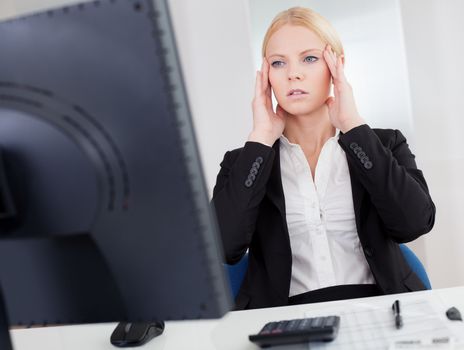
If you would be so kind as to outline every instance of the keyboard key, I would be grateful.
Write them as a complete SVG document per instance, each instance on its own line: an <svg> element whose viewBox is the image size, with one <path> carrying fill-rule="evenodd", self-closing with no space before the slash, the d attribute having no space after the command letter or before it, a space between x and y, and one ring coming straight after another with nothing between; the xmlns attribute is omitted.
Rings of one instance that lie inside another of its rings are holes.
<svg viewBox="0 0 464 350"><path fill-rule="evenodd" d="M325 319L324 327L331 327L335 324L336 320L336 317L334 316L330 316Z"/></svg>

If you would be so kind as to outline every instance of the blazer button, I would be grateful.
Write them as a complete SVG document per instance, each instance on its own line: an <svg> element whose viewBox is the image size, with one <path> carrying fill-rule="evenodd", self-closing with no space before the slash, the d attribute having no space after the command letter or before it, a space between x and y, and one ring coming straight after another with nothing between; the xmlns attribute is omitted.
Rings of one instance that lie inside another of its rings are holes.
<svg viewBox="0 0 464 350"><path fill-rule="evenodd" d="M366 154L364 151L363 151L362 151L358 153L357 156L360 160L362 158L367 155Z"/></svg>
<svg viewBox="0 0 464 350"><path fill-rule="evenodd" d="M373 256L373 252L371 248L370 247L366 247L365 246L364 251L366 255L366 256L371 257Z"/></svg>
<svg viewBox="0 0 464 350"><path fill-rule="evenodd" d="M357 147L353 149L353 151L356 155L363 150L362 149L362 148L358 146Z"/></svg>
<svg viewBox="0 0 464 350"><path fill-rule="evenodd" d="M252 163L252 168L260 169L258 168L260 168L260 163L259 163L256 161Z"/></svg>
<svg viewBox="0 0 464 350"><path fill-rule="evenodd" d="M249 188L253 185L253 181L251 179L247 179L245 182L245 186L248 188Z"/></svg>
<svg viewBox="0 0 464 350"><path fill-rule="evenodd" d="M352 150L356 148L357 146L358 148L358 144L354 142L353 141L350 145L350 147Z"/></svg>
<svg viewBox="0 0 464 350"><path fill-rule="evenodd" d="M364 163L364 167L369 170L370 169L373 167L373 163L371 161L367 161Z"/></svg>
<svg viewBox="0 0 464 350"><path fill-rule="evenodd" d="M252 174L249 174L247 180L251 180L253 182L256 178L256 176Z"/></svg>
<svg viewBox="0 0 464 350"><path fill-rule="evenodd" d="M262 164L264 160L260 155L259 157L257 157L255 161L260 164Z"/></svg>
<svg viewBox="0 0 464 350"><path fill-rule="evenodd" d="M369 162L369 158L366 156L365 156L360 159L360 160L362 164L365 164L368 160Z"/></svg>
<svg viewBox="0 0 464 350"><path fill-rule="evenodd" d="M250 170L250 174L255 175L257 175L258 171L258 169L254 167Z"/></svg>

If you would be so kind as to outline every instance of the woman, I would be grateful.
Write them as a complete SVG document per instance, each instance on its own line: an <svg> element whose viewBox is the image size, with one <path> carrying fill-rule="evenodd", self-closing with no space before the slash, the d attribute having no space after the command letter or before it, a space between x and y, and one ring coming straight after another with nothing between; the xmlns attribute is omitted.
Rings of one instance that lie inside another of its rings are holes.
<svg viewBox="0 0 464 350"><path fill-rule="evenodd" d="M387 129L371 129L357 111L351 86L345 78L343 47L333 27L322 17L310 9L296 7L280 13L272 22L264 38L262 69L257 72L255 95L253 102L253 128L244 147L226 153L214 188L213 199L222 236L227 264L237 263L249 248L249 263L247 272L236 300L236 309L257 308L396 293L426 289L418 277L414 274L400 251L399 243L409 242L430 231L434 225L435 208L421 171L417 169L414 157L400 131ZM278 102L275 113L272 106L271 88ZM332 83L334 87L334 97L329 96Z"/></svg>

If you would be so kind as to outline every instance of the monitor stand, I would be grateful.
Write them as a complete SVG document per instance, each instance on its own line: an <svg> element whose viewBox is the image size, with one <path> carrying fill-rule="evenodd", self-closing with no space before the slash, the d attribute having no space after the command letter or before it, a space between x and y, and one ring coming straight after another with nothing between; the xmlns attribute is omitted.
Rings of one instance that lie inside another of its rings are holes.
<svg viewBox="0 0 464 350"><path fill-rule="evenodd" d="M150 341L152 339L162 334L164 330L165 326L164 321L159 322L145 323L133 323L123 322L119 323L113 332L110 340L113 345L117 347L135 347L143 345Z"/></svg>

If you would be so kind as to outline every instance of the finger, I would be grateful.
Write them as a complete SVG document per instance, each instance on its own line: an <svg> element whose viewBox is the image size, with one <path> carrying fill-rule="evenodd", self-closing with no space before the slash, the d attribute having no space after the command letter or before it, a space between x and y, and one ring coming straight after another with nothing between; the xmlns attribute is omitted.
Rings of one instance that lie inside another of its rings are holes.
<svg viewBox="0 0 464 350"><path fill-rule="evenodd" d="M336 76L336 68L334 59L330 51L330 46L328 46L324 51L324 58L328 66L332 76L335 78Z"/></svg>
<svg viewBox="0 0 464 350"><path fill-rule="evenodd" d="M335 63L334 56L334 52L332 48L329 44L327 44L327 48L326 49L328 53L329 57L331 61L331 62Z"/></svg>
<svg viewBox="0 0 464 350"><path fill-rule="evenodd" d="M267 62L266 58L263 57L262 65L261 70L263 73L263 79L265 74L266 76L267 74Z"/></svg>
<svg viewBox="0 0 464 350"><path fill-rule="evenodd" d="M339 79L339 69L338 60L339 58L336 52L330 47L330 53L334 64L335 70L334 78L337 79Z"/></svg>
<svg viewBox="0 0 464 350"><path fill-rule="evenodd" d="M335 71L333 76L334 78L334 84L336 84L340 82L343 82L343 75L342 77L343 70L343 66L342 64L340 67L341 59L335 52L334 55L334 63Z"/></svg>
<svg viewBox="0 0 464 350"><path fill-rule="evenodd" d="M272 96L272 88L270 84L269 77L269 72L270 66L267 60L264 58L263 74L263 78L262 81L264 93L265 103L267 108L270 113L274 113L273 107Z"/></svg>
<svg viewBox="0 0 464 350"><path fill-rule="evenodd" d="M341 55L340 57L338 57L337 67L338 77L341 82L345 83L347 82L346 77L344 73L344 67Z"/></svg>
<svg viewBox="0 0 464 350"><path fill-rule="evenodd" d="M262 84L263 90L266 95L270 97L271 96L271 92L269 80L269 65L265 57L263 60L263 68Z"/></svg>
<svg viewBox="0 0 464 350"><path fill-rule="evenodd" d="M337 83L334 79L334 83L333 92L334 96L333 103L339 103L340 99L340 90L341 86L337 80Z"/></svg>
<svg viewBox="0 0 464 350"><path fill-rule="evenodd" d="M334 62L336 63L337 61L337 53L332 49L334 48L329 48L331 49L330 52Z"/></svg>
<svg viewBox="0 0 464 350"><path fill-rule="evenodd" d="M261 76L260 71L257 71L256 73L255 90L255 99L259 97L261 93Z"/></svg>
<svg viewBox="0 0 464 350"><path fill-rule="evenodd" d="M331 54L332 56L335 69L335 73L334 78L337 79L339 78L339 73L338 60L338 56L336 52L332 51Z"/></svg>
<svg viewBox="0 0 464 350"><path fill-rule="evenodd" d="M261 89L264 88L263 79L263 73L265 69L265 60L263 57L261 68L259 72L260 72L260 83Z"/></svg>
<svg viewBox="0 0 464 350"><path fill-rule="evenodd" d="M330 57L328 52L327 51L324 55L324 57L326 61L328 67L331 75L334 79L336 75L336 70L334 62L333 62L331 57Z"/></svg>
<svg viewBox="0 0 464 350"><path fill-rule="evenodd" d="M273 112L272 107L272 99L271 86L269 82L269 64L266 59L267 58L263 58L263 63L261 67L261 74L260 83L261 89L260 91L262 95L260 95L264 98L264 102L266 106L269 110Z"/></svg>

